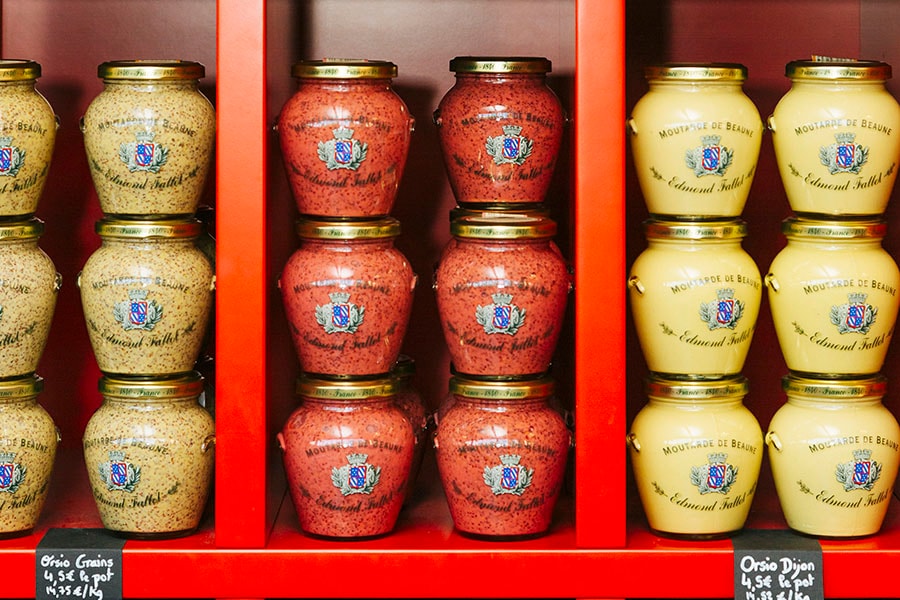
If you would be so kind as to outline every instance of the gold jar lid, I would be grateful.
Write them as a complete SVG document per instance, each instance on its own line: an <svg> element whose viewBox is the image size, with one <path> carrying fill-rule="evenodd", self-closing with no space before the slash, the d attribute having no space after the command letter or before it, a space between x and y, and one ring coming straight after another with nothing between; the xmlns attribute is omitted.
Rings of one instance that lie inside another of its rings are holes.
<svg viewBox="0 0 900 600"><path fill-rule="evenodd" d="M15 59L0 59L0 82L7 82L31 80L35 80L41 76L41 65L35 61Z"/></svg>
<svg viewBox="0 0 900 600"><path fill-rule="evenodd" d="M864 60L814 59L812 60L798 60L787 63L785 70L785 75L792 80L808 80L831 81L841 80L848 81L884 81L892 78L892 67L885 62Z"/></svg>
<svg viewBox="0 0 900 600"><path fill-rule="evenodd" d="M886 393L887 379L882 375L850 380L807 378L798 375L790 374L782 378L782 387L786 394L811 399L823 399L846 400L861 399L869 397L881 397Z"/></svg>
<svg viewBox="0 0 900 600"><path fill-rule="evenodd" d="M0 401L15 400L35 396L44 390L44 379L36 374L26 376L0 380Z"/></svg>
<svg viewBox="0 0 900 600"><path fill-rule="evenodd" d="M388 79L397 77L398 73L397 66L390 61L358 59L337 59L327 58L320 60L311 60L301 61L292 65L291 73L292 77L299 78L324 79Z"/></svg>
<svg viewBox="0 0 900 600"><path fill-rule="evenodd" d="M139 239L156 238L196 238L203 232L203 223L194 218L166 220L133 220L119 219L112 217L104 217L95 223L95 232L102 237L107 238Z"/></svg>
<svg viewBox="0 0 900 600"><path fill-rule="evenodd" d="M742 376L713 380L671 380L651 376L646 380L645 389L648 397L678 400L697 400L739 398L745 396L749 390L749 381Z"/></svg>
<svg viewBox="0 0 900 600"><path fill-rule="evenodd" d="M201 63L181 60L167 60L118 60L101 63L98 67L98 77L107 80L196 80L205 77L205 67Z"/></svg>
<svg viewBox="0 0 900 600"><path fill-rule="evenodd" d="M649 66L644 69L644 77L649 81L703 81L707 82L724 81L742 82L747 79L748 71L747 66L737 63L715 63L666 63Z"/></svg>
<svg viewBox="0 0 900 600"><path fill-rule="evenodd" d="M557 231L557 225L555 221L543 216L518 214L493 214L485 216L464 216L451 221L450 230L452 235L463 238L491 239L498 240L525 239L536 239L553 237Z"/></svg>
<svg viewBox="0 0 900 600"><path fill-rule="evenodd" d="M339 240L368 239L376 239L397 237L401 231L400 222L392 217L361 221L330 221L306 219L297 220L296 232L299 237L306 239Z"/></svg>
<svg viewBox="0 0 900 600"><path fill-rule="evenodd" d="M553 394L555 388L555 384L552 378L544 376L536 379L524 380L481 380L471 379L460 376L452 376L449 381L449 390L451 394L457 395L468 398L484 400L520 400L547 397Z"/></svg>
<svg viewBox="0 0 900 600"><path fill-rule="evenodd" d="M649 219L643 222L644 233L647 239L680 240L688 241L715 240L739 240L747 236L748 230L746 222L740 219L732 220L695 222L669 221L655 219Z"/></svg>
<svg viewBox="0 0 900 600"><path fill-rule="evenodd" d="M36 218L32 218L27 220L21 221L0 222L0 241L4 241L27 240L39 238L44 232L44 222Z"/></svg>
<svg viewBox="0 0 900 600"><path fill-rule="evenodd" d="M887 229L886 221L882 219L877 219L853 221L828 221L791 217L782 221L782 233L788 237L818 238L831 239L881 239L885 237Z"/></svg>
<svg viewBox="0 0 900 600"><path fill-rule="evenodd" d="M549 59L542 57L499 57L487 56L461 56L453 58L450 62L449 70L456 73L471 74L543 74L551 72L552 64Z"/></svg>
<svg viewBox="0 0 900 600"><path fill-rule="evenodd" d="M371 379L320 379L306 374L297 379L296 386L296 395L308 398L326 400L362 400L371 398L386 397L396 394L398 387L398 382L394 379L387 377L383 377Z"/></svg>
<svg viewBox="0 0 900 600"><path fill-rule="evenodd" d="M105 397L128 399L151 400L157 399L161 400L198 397L204 388L204 379L199 372L194 371L183 375L174 377L161 376L157 378L122 378L111 375L106 375L100 378L98 385L99 392Z"/></svg>

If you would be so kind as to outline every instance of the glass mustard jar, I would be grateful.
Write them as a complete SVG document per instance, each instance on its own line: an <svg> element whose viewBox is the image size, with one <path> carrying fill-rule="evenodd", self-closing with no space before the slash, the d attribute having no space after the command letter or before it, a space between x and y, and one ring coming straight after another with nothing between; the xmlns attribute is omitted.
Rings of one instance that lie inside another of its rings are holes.
<svg viewBox="0 0 900 600"><path fill-rule="evenodd" d="M205 67L200 63L177 60L121 60L101 63L98 67L98 75L103 81L103 90L91 102L81 120L85 149L91 174L102 212L139 218L164 218L194 214L201 198L210 168L215 137L216 116L212 105L199 89L199 80L205 76Z"/></svg>
<svg viewBox="0 0 900 600"><path fill-rule="evenodd" d="M416 367L414 359L401 353L390 374L397 381L397 389L395 398L398 405L404 413L412 426L415 440L415 445L406 494L407 498L412 493L416 478L419 473L424 454L428 422L427 410L421 394L415 384Z"/></svg>
<svg viewBox="0 0 900 600"><path fill-rule="evenodd" d="M755 173L764 129L757 107L744 93L742 87L747 77L747 67L732 63L671 63L647 67L644 73L650 89L635 105L627 124L635 166L641 190L649 212L656 218L685 219L736 218L742 214Z"/></svg>
<svg viewBox="0 0 900 600"><path fill-rule="evenodd" d="M292 65L292 76L297 82L297 90L283 106L276 125L287 177L299 211L303 215L326 217L370 218L389 214L394 204L407 159L414 122L405 103L393 89L391 82L398 74L397 66L389 61L328 59L303 61Z"/></svg>
<svg viewBox="0 0 900 600"><path fill-rule="evenodd" d="M777 493L787 524L791 529L814 536L841 537L856 537L876 534L881 527L890 503L900 460L900 428L895 418L882 402L887 380L882 376L852 380L816 380L790 375L782 379L787 401L772 417L766 436L771 467Z"/></svg>
<svg viewBox="0 0 900 600"><path fill-rule="evenodd" d="M202 224L194 219L155 221L122 220L107 217L97 221L95 229L102 241L101 247L90 255L77 279L89 337L98 366L104 374L152 376L186 373L193 370L202 346L212 304L215 276L210 262L195 243L202 231Z"/></svg>
<svg viewBox="0 0 900 600"><path fill-rule="evenodd" d="M455 73L455 84L442 98L434 114L434 119L449 181L457 202L464 206L532 204L543 202L552 179L562 140L565 114L559 99L547 84L547 75L551 70L551 61L542 57L512 57L460 56L450 60L450 70Z"/></svg>
<svg viewBox="0 0 900 600"><path fill-rule="evenodd" d="M417 278L406 258L394 245L394 240L400 233L400 223L395 219L387 217L377 220L352 222L299 220L296 229L302 243L286 262L278 282L288 323L302 370L308 373L335 376L369 376L388 373L397 360L409 321Z"/></svg>
<svg viewBox="0 0 900 600"><path fill-rule="evenodd" d="M94 498L104 527L119 534L136 538L167 538L188 535L199 526L211 485L214 464L215 427L212 417L197 401L204 388L203 378L196 371L178 377L162 379L126 379L103 376L97 385L104 401L87 423L83 437L84 457Z"/></svg>
<svg viewBox="0 0 900 600"><path fill-rule="evenodd" d="M648 246L632 264L628 281L630 304L644 358L651 372L664 377L714 379L739 374L742 369L755 331L762 293L761 277L755 262L742 248L741 241L747 234L747 224L741 220L695 223L649 220L643 224Z"/></svg>
<svg viewBox="0 0 900 600"><path fill-rule="evenodd" d="M33 218L25 221L11 222L0 222L0 378L22 376L34 373L42 356L47 342L61 284L61 277L50 258L37 244L44 231L43 221Z"/></svg>
<svg viewBox="0 0 900 600"><path fill-rule="evenodd" d="M763 434L756 419L742 402L750 387L745 377L740 376L716 381L673 381L652 377L648 379L646 389L649 401L637 414L627 438L632 466L642 504L651 529L660 534L669 536L709 538L726 536L740 530L746 521L756 489L763 453Z"/></svg>
<svg viewBox="0 0 900 600"><path fill-rule="evenodd" d="M47 178L54 148L58 125L58 120L51 106L35 86L36 81L41 75L41 64L30 60L0 59L0 124L2 128L0 135L0 218L23 218L35 213Z"/></svg>
<svg viewBox="0 0 900 600"><path fill-rule="evenodd" d="M885 211L895 182L897 157L900 152L900 105L885 87L885 83L891 76L891 65L876 61L839 61L799 60L787 63L785 73L791 80L791 88L779 101L768 121L780 174L790 206L797 215L810 217L837 216L877 216Z"/></svg>
<svg viewBox="0 0 900 600"><path fill-rule="evenodd" d="M392 531L405 498L416 441L412 425L396 402L397 382L392 378L357 380L323 380L303 376L296 382L300 404L288 418L277 438L283 454L284 465L292 498L299 520L301 530L309 534L333 538L365 538L383 535Z"/></svg>
<svg viewBox="0 0 900 600"><path fill-rule="evenodd" d="M817 377L858 377L880 372L893 333L899 306L900 272L894 260L882 246L887 227L883 220L835 222L788 218L781 227L788 243L775 257L765 278L773 321L781 350L789 371Z"/></svg>
<svg viewBox="0 0 900 600"><path fill-rule="evenodd" d="M551 525L552 513L562 487L571 435L560 414L549 405L555 383L548 377L513 382L475 380L455 376L450 379L449 390L453 400L439 418L433 442L440 476L455 528L462 533L478 537L503 538L535 537L547 532Z"/></svg>
<svg viewBox="0 0 900 600"><path fill-rule="evenodd" d="M445 339L455 371L461 375L476 376L535 378L549 369L562 326L571 279L566 262L552 238L556 232L556 223L548 218L518 215L497 215L490 217L461 217L451 224L452 238L442 251L435 274L433 286Z"/></svg>
<svg viewBox="0 0 900 600"><path fill-rule="evenodd" d="M44 380L35 374L24 377L0 380L0 510L0 538L28 535L37 523L47 496L59 438L59 433L52 419L45 409L38 404L36 398L43 391Z"/></svg>

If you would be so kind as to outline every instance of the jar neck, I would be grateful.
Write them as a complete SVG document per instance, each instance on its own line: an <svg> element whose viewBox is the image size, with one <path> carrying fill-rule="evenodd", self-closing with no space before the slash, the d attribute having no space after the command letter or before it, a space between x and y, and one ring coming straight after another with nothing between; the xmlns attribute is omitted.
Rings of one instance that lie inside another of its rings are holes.
<svg viewBox="0 0 900 600"><path fill-rule="evenodd" d="M192 405L198 405L198 397L193 396L189 396L162 398L156 397L126 398L111 396L104 396L104 403L119 407L125 407L138 410L157 410L161 408L172 407L186 407Z"/></svg>
<svg viewBox="0 0 900 600"><path fill-rule="evenodd" d="M543 85L546 80L546 74L540 73L517 74L507 73L458 73L455 75L457 83L461 85L472 84L518 84L528 86L534 86Z"/></svg>
<svg viewBox="0 0 900 600"><path fill-rule="evenodd" d="M882 238L874 238L844 239L825 238L798 237L787 237L787 243L798 247L811 248L818 250L845 250L849 247L861 249L882 249Z"/></svg>
<svg viewBox="0 0 900 600"><path fill-rule="evenodd" d="M360 239L344 240L308 239L302 239L302 244L313 248L339 252L373 251L394 248L394 238Z"/></svg>
<svg viewBox="0 0 900 600"><path fill-rule="evenodd" d="M199 81L190 79L184 80L157 80L135 79L115 79L117 80L103 79L104 89L111 91L116 91L123 90L133 92L150 92L157 91L160 87L170 91L195 91L199 89Z"/></svg>
<svg viewBox="0 0 900 600"><path fill-rule="evenodd" d="M392 80L388 78L382 79L378 78L372 79L335 79L329 78L318 79L302 78L298 80L298 88L309 87L317 88L326 91L363 91L367 92L384 91L389 91L392 87Z"/></svg>
<svg viewBox="0 0 900 600"><path fill-rule="evenodd" d="M524 398L497 399L475 398L457 394L452 397L458 405L465 405L494 412L504 412L512 410L522 410L540 408L545 406L549 406L549 397L539 397Z"/></svg>
<svg viewBox="0 0 900 600"><path fill-rule="evenodd" d="M651 396L648 399L650 405L693 411L731 409L743 407L743 397L728 397L692 398L688 399L682 398L668 398Z"/></svg>
<svg viewBox="0 0 900 600"><path fill-rule="evenodd" d="M685 239L660 239L648 238L647 243L648 247L655 248L662 248L678 250L686 250L697 251L708 250L719 251L724 248L731 248L738 249L742 248L741 243L741 239L707 239L703 240Z"/></svg>
<svg viewBox="0 0 900 600"><path fill-rule="evenodd" d="M858 408L868 408L878 406L882 404L881 398L877 397L845 398L810 398L794 396L788 396L787 400L788 404L800 407L827 410L845 409L849 407Z"/></svg>
<svg viewBox="0 0 900 600"><path fill-rule="evenodd" d="M130 247L143 246L155 247L159 245L191 246L196 248L197 237L175 238L132 238L102 237L102 245L119 246L128 246Z"/></svg>
<svg viewBox="0 0 900 600"><path fill-rule="evenodd" d="M648 82L649 89L652 91L668 91L670 90L682 92L701 92L705 93L714 92L726 92L733 93L738 92L742 93L742 82L730 80L719 81L679 80L657 80Z"/></svg>
<svg viewBox="0 0 900 600"><path fill-rule="evenodd" d="M351 412L356 410L365 409L388 407L396 405L396 397L392 395L390 396L376 396L364 398L353 398L349 399L339 398L323 398L311 396L300 396L302 403L323 410L327 410L339 412Z"/></svg>
<svg viewBox="0 0 900 600"><path fill-rule="evenodd" d="M836 80L824 79L820 80L812 79L798 79L792 81L791 85L792 89L804 90L809 89L819 92L824 91L830 91L843 93L881 91L885 90L885 82L877 79L871 80Z"/></svg>

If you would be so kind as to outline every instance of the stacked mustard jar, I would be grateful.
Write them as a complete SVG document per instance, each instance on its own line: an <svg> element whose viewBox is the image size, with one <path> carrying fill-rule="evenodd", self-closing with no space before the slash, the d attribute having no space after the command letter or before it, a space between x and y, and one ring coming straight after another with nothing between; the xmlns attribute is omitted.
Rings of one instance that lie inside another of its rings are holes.
<svg viewBox="0 0 900 600"><path fill-rule="evenodd" d="M432 284L451 365L450 393L438 409L434 443L443 487L456 530L468 536L494 538L534 537L546 533L563 479L570 441L565 422L551 402L555 384L550 371L562 328L573 277L556 241L557 222L550 217L548 194L562 143L566 117L561 102L546 81L552 62L544 57L457 56L449 62L456 81L441 100L433 114L449 183L457 204L450 212L450 238L439 258Z"/></svg>
<svg viewBox="0 0 900 600"><path fill-rule="evenodd" d="M101 63L97 69L104 88L90 103L81 121L85 149L102 215L94 228L102 243L85 263L78 279L87 332L102 376L98 388L105 402L90 420L83 440L88 473L104 527L126 536L148 538L186 535L198 527L211 483L214 440L212 418L204 406L204 380L197 372L200 363L212 362L211 347L206 336L212 310L215 280L213 259L197 245L204 238L204 225L197 217L211 164L215 137L215 113L211 103L199 90L199 81L206 74L203 64L179 60L121 60Z"/></svg>
<svg viewBox="0 0 900 600"><path fill-rule="evenodd" d="M643 223L647 247L631 265L627 285L631 309L644 359L649 369L648 403L637 415L628 438L631 460L649 527L664 536L707 538L732 534L743 528L755 490L763 448L759 423L742 403L750 384L741 373L755 332L763 285L757 265L741 246L749 228L741 217L755 173L764 127L757 108L741 89L748 73L745 66L734 63L669 63L645 68L649 91L635 104L627 124L635 166L650 218Z"/></svg>
<svg viewBox="0 0 900 600"><path fill-rule="evenodd" d="M900 304L900 269L881 243L888 232L884 214L894 184L900 149L900 105L884 87L891 74L891 66L877 61L814 59L788 62L785 73L792 83L768 120L782 182L793 213L781 226L787 243L771 263L765 282L779 344L789 372L782 382L787 401L771 421L766 439L778 496L789 526L806 534L835 537L854 537L874 534L880 529L897 469L897 428L895 419L881 403L887 383L881 370L892 338Z"/></svg>
<svg viewBox="0 0 900 600"><path fill-rule="evenodd" d="M328 538L367 538L391 533L404 502L413 491L414 462L421 453L425 422L425 404L405 387L395 372L408 368L412 359L400 355L411 313L417 278L408 260L395 245L402 226L391 214L405 167L415 122L402 98L394 91L392 82L398 75L398 66L389 61L360 59L301 60L291 67L297 88L282 108L275 125L288 182L300 216L295 229L300 241L276 280L301 373L296 382L297 407L284 424L278 438L291 495L302 533Z"/></svg>

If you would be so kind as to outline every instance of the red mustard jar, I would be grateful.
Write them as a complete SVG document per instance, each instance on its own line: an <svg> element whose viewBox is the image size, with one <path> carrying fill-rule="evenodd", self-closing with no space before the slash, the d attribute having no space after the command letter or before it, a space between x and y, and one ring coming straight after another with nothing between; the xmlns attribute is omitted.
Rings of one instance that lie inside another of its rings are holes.
<svg viewBox="0 0 900 600"><path fill-rule="evenodd" d="M551 182L562 139L565 115L559 99L546 83L546 76L551 70L551 61L541 57L495 57L461 56L450 61L450 68L456 75L455 85L445 94L434 114L434 118L450 184L458 204L537 203L542 202Z"/></svg>
<svg viewBox="0 0 900 600"><path fill-rule="evenodd" d="M449 384L452 400L439 418L434 440L438 469L454 525L460 532L474 536L511 538L539 536L549 530L553 510L562 486L571 437L562 417L549 403L555 386L550 378L514 382L474 380L452 376Z"/></svg>
<svg viewBox="0 0 900 600"><path fill-rule="evenodd" d="M405 103L393 89L390 81L398 75L396 64L386 61L325 59L298 62L292 66L292 75L298 83L297 90L283 107L276 124L286 172L299 212L306 215L357 218L387 215L393 206L407 158L414 122Z"/></svg>
<svg viewBox="0 0 900 600"><path fill-rule="evenodd" d="M415 444L413 428L396 401L397 383L391 378L359 380L324 380L302 376L297 383L297 394L301 401L276 437L283 452L284 467L301 530L309 534L333 538L363 538L384 535L393 530L405 497Z"/></svg>
<svg viewBox="0 0 900 600"><path fill-rule="evenodd" d="M414 359L406 355L400 355L392 370L391 374L397 383L396 402L406 416L412 426L415 439L415 445L406 494L407 498L412 492L416 478L420 469L424 454L425 442L428 426L428 416L426 407L421 394L415 384L416 366Z"/></svg>
<svg viewBox="0 0 900 600"><path fill-rule="evenodd" d="M394 246L394 239L400 234L400 223L395 219L389 217L376 220L353 222L300 220L296 229L302 243L286 263L278 283L291 333L302 371L332 376L368 376L388 373L398 358L411 311L416 278L408 261Z"/></svg>
<svg viewBox="0 0 900 600"><path fill-rule="evenodd" d="M448 349L456 372L462 375L533 378L548 370L562 326L571 280L567 265L552 237L556 232L556 223L546 217L520 216L465 217L451 223L452 239L442 252L435 275L434 285L439 313Z"/></svg>

